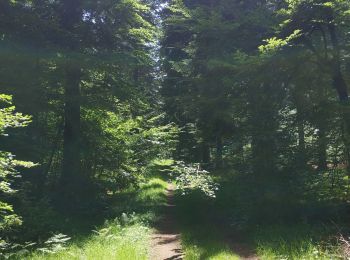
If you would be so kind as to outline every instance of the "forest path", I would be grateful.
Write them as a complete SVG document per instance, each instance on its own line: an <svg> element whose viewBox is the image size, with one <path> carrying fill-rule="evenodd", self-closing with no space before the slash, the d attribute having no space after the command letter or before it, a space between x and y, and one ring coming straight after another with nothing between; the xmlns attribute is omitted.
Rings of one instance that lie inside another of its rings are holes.
<svg viewBox="0 0 350 260"><path fill-rule="evenodd" d="M169 184L167 191L167 203L164 207L164 213L156 227L156 232L152 236L150 260L178 260L183 259L183 253L181 248L181 244L180 235L177 231L176 227L176 223L174 217L174 212L176 205L174 205L174 192L175 188L173 184Z"/></svg>

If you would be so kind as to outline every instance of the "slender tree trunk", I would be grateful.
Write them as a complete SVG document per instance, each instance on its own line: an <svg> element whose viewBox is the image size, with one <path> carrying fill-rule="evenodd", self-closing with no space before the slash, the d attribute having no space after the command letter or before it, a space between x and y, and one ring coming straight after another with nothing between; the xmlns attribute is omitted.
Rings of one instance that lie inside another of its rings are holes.
<svg viewBox="0 0 350 260"><path fill-rule="evenodd" d="M220 133L219 133L216 138L216 156L215 161L216 159L215 165L217 169L221 168L223 165L223 148L222 137Z"/></svg>
<svg viewBox="0 0 350 260"><path fill-rule="evenodd" d="M68 63L66 66L65 98L64 116L65 120L64 125L63 139L64 139L62 170L61 181L61 186L64 192L63 197L68 199L72 196L79 196L80 191L79 186L84 185L81 183L81 162L80 153L81 155L80 146L80 92L81 70L79 66L74 65L74 63Z"/></svg>
<svg viewBox="0 0 350 260"><path fill-rule="evenodd" d="M305 134L305 124L303 114L301 111L301 109L297 106L297 122L298 142L298 150L297 161L298 165L301 169L305 169L306 167L307 160L306 159L306 153Z"/></svg>
<svg viewBox="0 0 350 260"><path fill-rule="evenodd" d="M324 126L319 126L318 137L318 170L323 171L327 169L327 146L326 135L325 131Z"/></svg>
<svg viewBox="0 0 350 260"><path fill-rule="evenodd" d="M244 141L243 140L239 140L237 151L237 154L239 158L239 163L240 165L244 165L245 163L244 145Z"/></svg>
<svg viewBox="0 0 350 260"><path fill-rule="evenodd" d="M338 94L338 98L343 105L341 113L343 120L343 137L345 149L344 154L345 154L345 158L347 165L347 172L350 177L350 112L348 88L347 84L345 80L341 69L340 48L335 26L332 22L328 26L330 37L333 47L332 73L333 85L336 90Z"/></svg>
<svg viewBox="0 0 350 260"><path fill-rule="evenodd" d="M298 145L299 153L302 155L306 154L305 153L305 136L304 123L301 119L299 122L298 120Z"/></svg>
<svg viewBox="0 0 350 260"><path fill-rule="evenodd" d="M75 210L79 201L82 196L82 192L86 187L86 183L81 173L81 158L80 143L81 139L80 126L80 101L81 95L80 90L80 86L82 71L79 61L73 58L68 54L66 58L65 68L64 101L64 119L63 142L63 152L62 171L60 183L62 192L60 200L63 202L62 206L67 210ZM60 23L62 27L67 33L67 46L69 46L69 52L75 53L80 51L80 47L79 34L76 28L82 19L82 0L60 0L60 13L61 11Z"/></svg>
<svg viewBox="0 0 350 260"><path fill-rule="evenodd" d="M276 173L276 152L275 139L277 127L274 117L276 116L277 112L273 106L274 99L273 95L267 94L265 93L272 93L271 86L267 84L262 84L251 96L251 110L252 116L251 120L252 128L252 150L253 170L256 176L260 177L261 181L265 181Z"/></svg>
<svg viewBox="0 0 350 260"><path fill-rule="evenodd" d="M52 145L51 151L49 156L48 161L43 170L39 176L38 192L37 193L39 198L41 198L42 197L44 193L44 189L46 182L46 180L51 169L53 164L55 155L57 152L59 148L59 143L61 139L62 131L62 121L57 127L57 132L55 137L54 138Z"/></svg>
<svg viewBox="0 0 350 260"><path fill-rule="evenodd" d="M64 133L63 132L64 140L63 168L62 177L69 177L72 173L79 174L80 170L80 103L80 81L81 73L80 68L74 66L74 65L68 64L66 70L65 98L64 116L65 114Z"/></svg>
<svg viewBox="0 0 350 260"><path fill-rule="evenodd" d="M339 100L343 102L347 102L349 101L348 92L348 88L343 76L341 69L340 52L340 50L338 38L336 34L336 29L334 25L335 24L330 24L328 27L333 48L332 72L333 85L336 90L338 94Z"/></svg>
<svg viewBox="0 0 350 260"><path fill-rule="evenodd" d="M210 149L209 145L205 142L204 141L201 145L201 157L202 163L206 164L210 163Z"/></svg>

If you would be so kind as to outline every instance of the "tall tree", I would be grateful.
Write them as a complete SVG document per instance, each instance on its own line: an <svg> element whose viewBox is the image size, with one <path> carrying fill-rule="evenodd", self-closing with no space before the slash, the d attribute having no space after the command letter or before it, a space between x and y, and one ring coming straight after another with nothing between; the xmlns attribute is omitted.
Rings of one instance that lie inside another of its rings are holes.
<svg viewBox="0 0 350 260"><path fill-rule="evenodd" d="M81 198L82 194L82 189L87 186L86 177L81 176L81 135L80 124L81 116L80 109L81 99L80 86L82 69L77 60L68 56L64 65L65 76L64 87L64 121L63 144L63 151L62 172L60 184L63 192L62 197L64 206L73 201L73 205L78 202L73 200L76 197ZM69 53L77 54L82 46L79 44L81 37L77 32L83 19L83 12L80 0L66 1L62 0L60 8L60 23L64 32L69 36L65 39L68 43L66 47Z"/></svg>

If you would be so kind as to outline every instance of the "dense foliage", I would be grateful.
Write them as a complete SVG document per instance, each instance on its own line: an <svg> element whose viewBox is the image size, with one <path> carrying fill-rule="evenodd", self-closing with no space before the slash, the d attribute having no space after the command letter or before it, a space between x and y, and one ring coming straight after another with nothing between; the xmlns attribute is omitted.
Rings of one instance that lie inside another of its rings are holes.
<svg viewBox="0 0 350 260"><path fill-rule="evenodd" d="M172 1L164 12L164 25L165 35L162 45L163 65L166 75L162 92L166 101L166 110L174 121L185 129L180 137L179 156L217 168L228 167L240 172L251 185L258 185L258 189L250 190L255 209L279 201L284 204L289 199L303 199L306 191L314 196L319 189L342 190L342 194L347 194L349 143L349 112L347 83L349 11L349 1L223 1ZM340 199L347 201L348 194Z"/></svg>
<svg viewBox="0 0 350 260"><path fill-rule="evenodd" d="M7 195L3 197L8 200L6 197L16 192L16 190L11 187L11 182L13 182L19 175L18 171L14 168L17 166L21 166L29 168L35 165L29 162L20 161L16 160L14 155L8 152L0 151L0 192L5 195ZM0 94L0 101L6 106L0 109L0 134L5 137L7 128L21 127L25 127L30 121L30 117L14 112L15 108L12 104L12 100L11 96ZM21 225L21 219L14 213L13 206L6 201L0 200L0 230L3 232L7 231L17 225Z"/></svg>
<svg viewBox="0 0 350 260"><path fill-rule="evenodd" d="M111 215L111 199L131 188L138 189L151 176L157 173L173 179L183 196L196 196L198 189L209 198L204 199L220 216L220 222L227 227L240 223L238 229L251 225L281 222L302 222L335 221L341 225L347 223L350 194L350 110L348 93L350 60L350 2L346 0L177 0L114 0L86 1L78 0L0 0L0 85L1 91L0 100L0 248L7 248L13 243L23 244L28 241L45 241L55 233L64 231L65 223L77 219L91 220Z"/></svg>

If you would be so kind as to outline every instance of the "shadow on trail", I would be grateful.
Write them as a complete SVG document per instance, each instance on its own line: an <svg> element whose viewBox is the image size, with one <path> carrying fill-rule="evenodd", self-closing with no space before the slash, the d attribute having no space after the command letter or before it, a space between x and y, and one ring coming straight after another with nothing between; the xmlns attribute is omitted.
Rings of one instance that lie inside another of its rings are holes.
<svg viewBox="0 0 350 260"><path fill-rule="evenodd" d="M237 234L233 234L230 229L225 228L224 223L220 223L220 221L217 217L215 210L214 200L205 196L198 192L192 192L191 194L183 195L176 193L175 200L178 207L175 213L181 232L183 243L188 250L185 252L188 259L256 259L254 250L245 242L244 238Z"/></svg>

